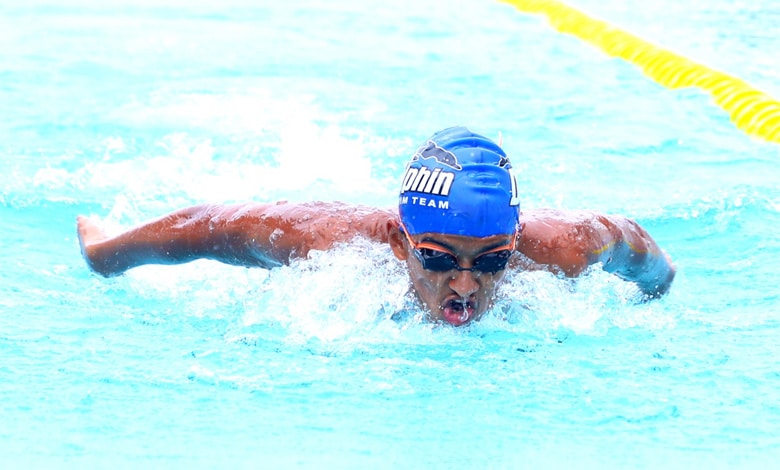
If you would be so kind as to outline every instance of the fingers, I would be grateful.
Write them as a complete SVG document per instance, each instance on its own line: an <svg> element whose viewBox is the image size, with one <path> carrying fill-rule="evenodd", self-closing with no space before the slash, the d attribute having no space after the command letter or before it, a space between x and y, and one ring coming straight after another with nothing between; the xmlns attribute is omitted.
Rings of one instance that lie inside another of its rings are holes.
<svg viewBox="0 0 780 470"><path fill-rule="evenodd" d="M96 254L96 245L107 238L102 228L95 222L84 216L77 216L77 230L81 253L91 270L104 276L109 276L111 273L101 270L96 263L96 258L100 258Z"/></svg>
<svg viewBox="0 0 780 470"><path fill-rule="evenodd" d="M77 216L77 223L78 237L83 251L85 247L107 238L101 227L95 222L84 216Z"/></svg>

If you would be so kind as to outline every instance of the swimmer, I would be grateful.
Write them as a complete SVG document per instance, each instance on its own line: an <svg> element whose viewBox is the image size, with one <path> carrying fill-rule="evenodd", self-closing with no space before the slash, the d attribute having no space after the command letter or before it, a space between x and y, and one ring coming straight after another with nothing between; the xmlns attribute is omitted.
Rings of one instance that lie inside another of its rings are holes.
<svg viewBox="0 0 780 470"><path fill-rule="evenodd" d="M407 266L413 292L428 313L429 320L459 326L479 319L491 306L495 292L508 270L545 270L575 278L594 264L638 286L646 300L659 297L668 291L676 272L670 259L643 228L628 218L585 211L565 211L548 209L520 210L519 192L512 165L504 150L495 142L464 127L452 127L436 133L418 148L404 170L397 211L335 202L291 203L287 202L197 206L181 209L109 238L97 223L80 215L77 220L80 249L91 270L105 277L116 276L134 267L147 264L177 264L199 259L210 259L234 265L269 269L306 256L312 250L325 250L359 236L389 245L394 255Z"/></svg>

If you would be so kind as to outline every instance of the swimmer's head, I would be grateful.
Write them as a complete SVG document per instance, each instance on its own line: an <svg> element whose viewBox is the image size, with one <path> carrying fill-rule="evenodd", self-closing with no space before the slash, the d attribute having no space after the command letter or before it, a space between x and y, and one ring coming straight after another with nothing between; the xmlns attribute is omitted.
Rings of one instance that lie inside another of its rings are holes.
<svg viewBox="0 0 780 470"><path fill-rule="evenodd" d="M464 127L451 127L435 133L416 150L404 173L399 200L399 214L405 230L411 235L426 233L438 233L482 238L497 235L513 234L518 230L520 209L516 180L509 160L501 147L491 140Z"/></svg>

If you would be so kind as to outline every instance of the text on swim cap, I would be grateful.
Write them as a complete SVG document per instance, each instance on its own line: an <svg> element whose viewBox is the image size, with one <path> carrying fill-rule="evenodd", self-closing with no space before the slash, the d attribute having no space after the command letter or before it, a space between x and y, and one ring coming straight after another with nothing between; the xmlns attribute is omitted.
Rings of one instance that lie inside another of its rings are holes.
<svg viewBox="0 0 780 470"><path fill-rule="evenodd" d="M438 200L415 196L410 197L408 196L399 196L399 205L405 205L410 203L413 205L417 205L427 207L437 208L443 210L449 210L449 200Z"/></svg>
<svg viewBox="0 0 780 470"><path fill-rule="evenodd" d="M448 196L455 176L454 173L441 171L438 167L432 171L424 167L420 168L410 168L406 170L403 180L401 194L409 191L442 196Z"/></svg>

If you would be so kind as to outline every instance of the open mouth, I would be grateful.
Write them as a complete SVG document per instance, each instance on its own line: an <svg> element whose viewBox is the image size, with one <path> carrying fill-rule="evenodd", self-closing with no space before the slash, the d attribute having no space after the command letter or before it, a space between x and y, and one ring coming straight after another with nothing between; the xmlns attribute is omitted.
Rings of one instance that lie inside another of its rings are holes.
<svg viewBox="0 0 780 470"><path fill-rule="evenodd" d="M446 301L442 308L442 315L445 321L455 326L459 326L464 324L474 317L475 305L473 301L460 298L453 298Z"/></svg>

